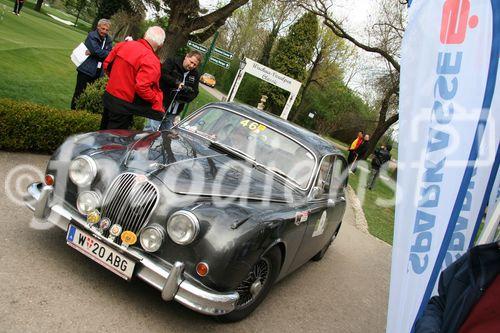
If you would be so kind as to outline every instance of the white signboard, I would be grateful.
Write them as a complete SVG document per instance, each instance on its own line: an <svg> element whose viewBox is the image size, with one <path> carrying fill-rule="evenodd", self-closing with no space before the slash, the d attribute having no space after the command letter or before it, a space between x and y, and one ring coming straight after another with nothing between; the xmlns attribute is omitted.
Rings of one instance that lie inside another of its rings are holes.
<svg viewBox="0 0 500 333"><path fill-rule="evenodd" d="M500 42L500 0L473 1L469 0L412 0L409 12L409 18L402 46L400 97L398 184L387 329L387 333L409 333L415 330L414 324L422 315L430 298L435 294L440 273L471 247L475 231L482 218L493 188L499 164L498 144L500 140L498 125L500 118L500 90L498 70Z"/></svg>
<svg viewBox="0 0 500 333"><path fill-rule="evenodd" d="M245 66L239 70L228 95L228 101L230 102L234 100L237 91L245 73L247 73L290 92L290 95L281 114L281 118L287 119L289 113L297 96L301 86L300 82L250 59L245 57Z"/></svg>

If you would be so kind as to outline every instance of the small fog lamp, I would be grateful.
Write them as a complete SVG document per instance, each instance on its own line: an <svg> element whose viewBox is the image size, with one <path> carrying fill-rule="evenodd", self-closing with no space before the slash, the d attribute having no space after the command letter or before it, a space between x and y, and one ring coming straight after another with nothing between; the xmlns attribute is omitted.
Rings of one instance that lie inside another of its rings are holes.
<svg viewBox="0 0 500 333"><path fill-rule="evenodd" d="M99 193L91 191L86 191L81 193L80 193L77 199L77 208L79 212L83 215L85 215L89 214L89 212L96 210L99 206L100 205L101 197Z"/></svg>
<svg viewBox="0 0 500 333"><path fill-rule="evenodd" d="M140 234L140 243L143 249L148 252L155 252L159 250L164 240L165 236L165 230L161 225L153 224L143 229Z"/></svg>

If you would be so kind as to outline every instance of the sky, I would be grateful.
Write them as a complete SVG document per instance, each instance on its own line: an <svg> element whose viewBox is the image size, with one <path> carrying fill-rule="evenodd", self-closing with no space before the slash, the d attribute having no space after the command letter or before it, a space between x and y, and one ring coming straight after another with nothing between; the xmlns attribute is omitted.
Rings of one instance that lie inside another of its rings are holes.
<svg viewBox="0 0 500 333"><path fill-rule="evenodd" d="M363 26L364 25L369 14L370 6L376 1L372 0L335 0L337 10L340 8L339 17L343 17L347 19L346 23L347 23L349 27ZM211 11L215 9L220 0L200 0L200 5L210 10ZM223 2L227 3L228 1Z"/></svg>

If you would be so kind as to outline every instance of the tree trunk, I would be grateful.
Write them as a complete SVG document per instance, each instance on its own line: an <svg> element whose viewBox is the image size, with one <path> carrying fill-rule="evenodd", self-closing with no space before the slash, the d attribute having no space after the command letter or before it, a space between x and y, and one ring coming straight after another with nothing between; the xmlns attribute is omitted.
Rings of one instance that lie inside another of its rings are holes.
<svg viewBox="0 0 500 333"><path fill-rule="evenodd" d="M261 58L260 56L259 63L260 63L265 66L268 66L272 49L273 46L278 35L279 29L278 27L273 27L273 28L271 32L267 37L263 48Z"/></svg>
<svg viewBox="0 0 500 333"><path fill-rule="evenodd" d="M189 39L189 32L187 35L182 29L178 29L170 25L166 31L166 36L164 46L159 50L158 54L162 63L168 58L176 57L178 51L186 45Z"/></svg>
<svg viewBox="0 0 500 333"><path fill-rule="evenodd" d="M391 125L398 121L399 117L399 114L395 114L386 120L382 122L379 121L376 128L372 134L370 140L370 144L367 153L366 157L367 157L371 154L372 154L375 149L378 142L389 128Z"/></svg>
<svg viewBox="0 0 500 333"><path fill-rule="evenodd" d="M187 44L191 34L194 31L207 29L205 31L192 36L200 42L208 39L215 31L219 27L224 24L226 18L232 15L234 11L248 2L250 0L232 0L224 6L206 15L192 18L200 11L199 1L195 0L171 0L169 1L163 0L170 7L170 14L168 26L165 30L166 36L164 45L159 51L159 56L162 62L167 58L175 56L178 51Z"/></svg>
<svg viewBox="0 0 500 333"><path fill-rule="evenodd" d="M40 12L41 10L42 5L44 0L37 0L37 1L34 8L35 11Z"/></svg>
<svg viewBox="0 0 500 333"><path fill-rule="evenodd" d="M366 157L372 154L377 144L380 139L391 125L398 121L399 117L398 113L386 119L386 117L389 107L390 101L393 95L397 93L398 89L398 84L396 84L386 92L382 101L379 113L379 119L376 127L370 138L370 144L367 152Z"/></svg>
<svg viewBox="0 0 500 333"><path fill-rule="evenodd" d="M301 98L300 103L292 119L292 122L296 122L299 118L299 116L303 110L302 110L304 103L304 97L309 87L312 80L315 75L324 56L324 48L321 48L321 49L318 53L314 61L308 77L305 83L301 92Z"/></svg>
<svg viewBox="0 0 500 333"><path fill-rule="evenodd" d="M76 27L80 16L81 15L81 11L83 10L85 6L80 6L80 8L78 9L76 18L74 26Z"/></svg>

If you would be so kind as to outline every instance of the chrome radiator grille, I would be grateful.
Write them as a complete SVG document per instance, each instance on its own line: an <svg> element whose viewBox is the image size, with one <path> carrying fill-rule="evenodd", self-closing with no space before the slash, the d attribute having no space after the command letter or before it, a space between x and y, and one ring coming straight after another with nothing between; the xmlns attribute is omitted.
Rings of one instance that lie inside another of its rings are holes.
<svg viewBox="0 0 500 333"><path fill-rule="evenodd" d="M156 186L149 181L145 176L132 173L123 173L114 179L109 189L105 194L102 207L102 217L106 217L110 219L112 224L118 223L122 226L123 231L128 230L138 234L141 229L146 225L158 201L158 192Z"/></svg>

